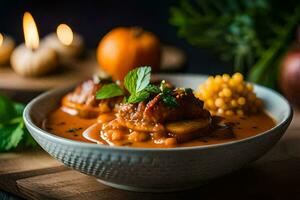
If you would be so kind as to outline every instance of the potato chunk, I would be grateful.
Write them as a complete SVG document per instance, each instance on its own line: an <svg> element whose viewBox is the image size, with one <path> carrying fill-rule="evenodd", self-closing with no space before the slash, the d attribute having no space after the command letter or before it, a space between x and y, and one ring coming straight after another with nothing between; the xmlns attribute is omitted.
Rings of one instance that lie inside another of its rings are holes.
<svg viewBox="0 0 300 200"><path fill-rule="evenodd" d="M211 123L211 118L199 118L201 119L189 120L174 122L165 124L166 129L170 132L170 136L175 137L179 143L185 142L190 140L204 135L208 133L209 127Z"/></svg>

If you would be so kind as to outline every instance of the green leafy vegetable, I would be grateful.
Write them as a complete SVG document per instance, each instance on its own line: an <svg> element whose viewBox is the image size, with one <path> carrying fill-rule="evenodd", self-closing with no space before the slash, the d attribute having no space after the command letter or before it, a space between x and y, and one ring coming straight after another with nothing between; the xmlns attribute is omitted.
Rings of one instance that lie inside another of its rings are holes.
<svg viewBox="0 0 300 200"><path fill-rule="evenodd" d="M168 87L164 80L161 82L160 87L150 84L151 72L151 67L141 67L130 71L124 78L124 85L130 94L129 96L125 95L122 89L118 85L114 83L104 86L97 92L96 97L98 99L105 99L113 97L118 96L124 95L124 103L138 103L147 100L151 94L157 94L161 96L162 100L165 104L169 106L174 107L178 106L178 104L175 97L172 96L172 89Z"/></svg>
<svg viewBox="0 0 300 200"><path fill-rule="evenodd" d="M120 86L114 83L110 83L112 84L105 85L100 89L102 90L97 91L96 96L97 99L104 99L120 96L124 95L123 91L120 87Z"/></svg>
<svg viewBox="0 0 300 200"><path fill-rule="evenodd" d="M150 82L151 74L151 67L144 66L146 67L140 67L130 71L125 77L124 80L124 85L126 89L130 92L130 96L124 101L127 103L137 103L145 100L149 97L151 92L149 90L148 92Z"/></svg>
<svg viewBox="0 0 300 200"><path fill-rule="evenodd" d="M237 71L242 72L246 76L248 80L265 85L269 87L276 88L278 66L282 57L286 52L287 48L293 40L293 33L300 19L300 2L297 0L291 0L288 4L284 1L278 0L255 0L251 1L229 0L216 1L206 0L193 0L189 1L181 0L179 5L175 6L170 9L170 23L178 28L178 35L186 39L191 44L210 50L218 55L220 59L230 63L233 67L233 71Z"/></svg>
<svg viewBox="0 0 300 200"><path fill-rule="evenodd" d="M128 97L127 102L128 103L136 103L141 102L149 98L150 94L148 91L144 90L142 91L141 91L137 93L132 94Z"/></svg>
<svg viewBox="0 0 300 200"><path fill-rule="evenodd" d="M149 84L151 85L149 85L144 89L147 91L151 93L160 93L161 91L159 87L155 85Z"/></svg>
<svg viewBox="0 0 300 200"><path fill-rule="evenodd" d="M166 84L165 80L162 80L161 85L160 83L160 88L161 92L160 95L162 99L165 104L171 107L175 107L179 106L178 101L177 103L176 98L171 95L172 91L169 87L166 86Z"/></svg>
<svg viewBox="0 0 300 200"><path fill-rule="evenodd" d="M164 94L163 93L160 95L162 99L165 104L171 107L178 107L179 105L177 101L176 102L176 98L170 95Z"/></svg>
<svg viewBox="0 0 300 200"><path fill-rule="evenodd" d="M137 93L143 90L149 85L151 76L151 67L146 67L140 67L130 71L125 77L124 80L124 85L127 90L132 94Z"/></svg>
<svg viewBox="0 0 300 200"><path fill-rule="evenodd" d="M24 105L23 105L19 103L15 103L10 100L6 97L2 95L0 95L0 152L4 151L8 151L17 148L23 148L36 146L35 142L30 135L25 127L22 116L24 108Z"/></svg>
<svg viewBox="0 0 300 200"><path fill-rule="evenodd" d="M14 106L13 102L11 102L8 98L4 96L0 96L0 124L1 122L3 123L8 121L12 118L17 114L15 109Z"/></svg>

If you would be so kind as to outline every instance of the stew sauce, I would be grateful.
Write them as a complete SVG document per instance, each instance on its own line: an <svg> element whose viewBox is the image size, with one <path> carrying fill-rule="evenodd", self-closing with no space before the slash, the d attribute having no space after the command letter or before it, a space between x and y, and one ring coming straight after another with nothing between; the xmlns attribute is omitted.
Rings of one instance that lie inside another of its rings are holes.
<svg viewBox="0 0 300 200"><path fill-rule="evenodd" d="M59 108L48 116L50 117L45 120L43 128L52 133L58 136L73 140L94 143L117 146L143 147L148 148L161 148L180 147L197 146L223 143L231 141L238 140L257 135L275 126L275 121L265 113L262 112L254 115L241 117L237 116L229 116L222 119L222 123L229 124L232 128L235 137L231 138L217 137L211 137L207 136L198 138L190 141L173 145L167 145L151 139L143 142L133 142L129 140L127 136L121 140L115 141L108 139L101 129L103 124L97 122L97 119L90 119L82 118L76 115L71 115ZM112 118L112 113L107 118ZM128 135L126 132L125 135Z"/></svg>

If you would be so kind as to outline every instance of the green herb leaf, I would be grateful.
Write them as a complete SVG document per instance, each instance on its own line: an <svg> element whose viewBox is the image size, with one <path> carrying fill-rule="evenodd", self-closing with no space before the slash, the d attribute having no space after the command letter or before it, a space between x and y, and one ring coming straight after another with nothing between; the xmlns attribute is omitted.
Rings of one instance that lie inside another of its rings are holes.
<svg viewBox="0 0 300 200"><path fill-rule="evenodd" d="M161 97L164 103L169 106L172 107L178 107L179 105L177 101L176 102L176 98L170 95L165 94L161 94Z"/></svg>
<svg viewBox="0 0 300 200"><path fill-rule="evenodd" d="M147 67L140 67L130 71L125 77L124 80L124 85L127 90L132 94L137 93L143 90L149 85L151 76L151 67Z"/></svg>
<svg viewBox="0 0 300 200"><path fill-rule="evenodd" d="M159 87L155 85L149 84L151 85L149 85L144 89L147 91L151 93L160 93L161 91Z"/></svg>
<svg viewBox="0 0 300 200"><path fill-rule="evenodd" d="M0 152L3 151L8 151L12 149L24 147L32 147L36 146L36 143L28 132L24 124L22 116L23 112L25 106L22 104L14 102L8 99L7 97L0 95Z"/></svg>
<svg viewBox="0 0 300 200"><path fill-rule="evenodd" d="M190 88L184 88L184 90L186 94L193 93L193 90Z"/></svg>
<svg viewBox="0 0 300 200"><path fill-rule="evenodd" d="M147 99L150 95L150 93L144 90L143 91L136 93L131 94L127 100L127 103L136 103L141 102Z"/></svg>
<svg viewBox="0 0 300 200"><path fill-rule="evenodd" d="M12 102L6 97L2 95L0 95L0 123L5 123L9 121L10 119L14 118L17 114L17 113Z"/></svg>
<svg viewBox="0 0 300 200"><path fill-rule="evenodd" d="M137 73L138 73L137 78L138 76L136 88L136 92L139 92L143 90L149 85L151 76L151 67L140 67L142 68L138 68Z"/></svg>
<svg viewBox="0 0 300 200"><path fill-rule="evenodd" d="M160 89L163 94L170 94L172 91L172 89L168 87L167 88L166 81L164 80L162 80L160 85Z"/></svg>
<svg viewBox="0 0 300 200"><path fill-rule="evenodd" d="M114 83L110 83L112 84L105 85L98 91L97 91L96 95L96 99L104 99L120 96L124 95L123 91L120 87L120 86Z"/></svg>
<svg viewBox="0 0 300 200"><path fill-rule="evenodd" d="M21 116L23 115L23 112L25 108L25 104L24 106L23 104L14 102L13 105L16 112L16 115Z"/></svg>
<svg viewBox="0 0 300 200"><path fill-rule="evenodd" d="M0 151L7 151L13 148L16 148L22 139L22 138L24 134L23 125L24 127L23 123L19 124L16 124L8 125L1 127L0 128Z"/></svg>

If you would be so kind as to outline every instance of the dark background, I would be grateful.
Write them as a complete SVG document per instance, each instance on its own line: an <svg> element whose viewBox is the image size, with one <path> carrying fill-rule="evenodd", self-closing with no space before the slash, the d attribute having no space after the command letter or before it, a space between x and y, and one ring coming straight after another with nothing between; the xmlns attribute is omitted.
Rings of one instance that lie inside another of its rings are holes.
<svg viewBox="0 0 300 200"><path fill-rule="evenodd" d="M177 0L129 0L119 1L115 0L97 1L82 0L64 1L55 1L13 0L0 0L0 32L12 35L18 43L23 42L22 22L22 18L25 11L31 12L38 26L40 37L44 36L51 32L55 31L57 26L61 23L66 23L72 27L72 29L81 34L84 38L88 48L96 48L99 41L103 35L116 26L140 26L157 34L162 43L174 45L181 48L186 52L188 59L188 64L185 71L191 73L200 73L213 74L225 72L229 70L230 66L227 67L214 56L205 50L190 45L183 39L177 37L177 29L169 24L169 7L179 4Z"/></svg>

